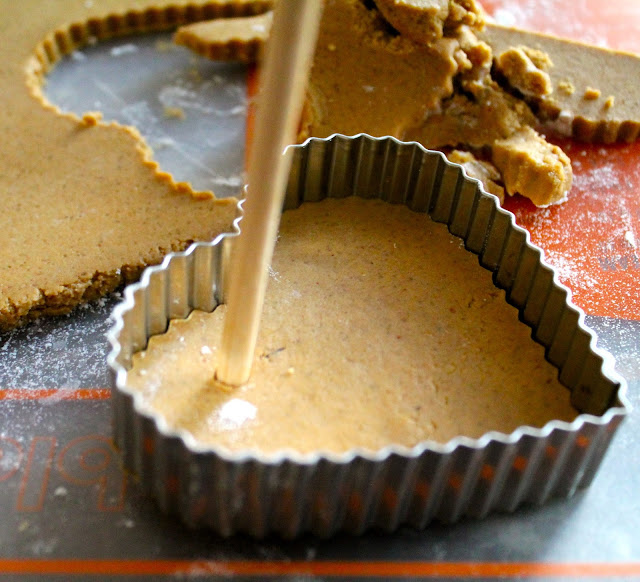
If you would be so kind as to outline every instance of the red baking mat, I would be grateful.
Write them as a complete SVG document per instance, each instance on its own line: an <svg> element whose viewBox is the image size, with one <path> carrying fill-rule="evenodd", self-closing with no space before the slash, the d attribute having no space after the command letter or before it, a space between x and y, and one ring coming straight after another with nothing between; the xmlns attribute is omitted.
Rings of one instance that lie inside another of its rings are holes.
<svg viewBox="0 0 640 582"><path fill-rule="evenodd" d="M572 290L574 302L590 314L640 321L640 297L638 291L640 280L640 144L606 146L582 144L568 140L557 141L570 156L574 171L574 183L568 202L545 209L538 209L520 196L506 201L505 207L515 213L518 223L529 230L533 242L544 249L547 261L557 268L561 280ZM619 0L606 2L599 0L566 1L562 0L484 0L485 8L502 23L578 39L622 50L640 52L640 3L636 0Z"/></svg>

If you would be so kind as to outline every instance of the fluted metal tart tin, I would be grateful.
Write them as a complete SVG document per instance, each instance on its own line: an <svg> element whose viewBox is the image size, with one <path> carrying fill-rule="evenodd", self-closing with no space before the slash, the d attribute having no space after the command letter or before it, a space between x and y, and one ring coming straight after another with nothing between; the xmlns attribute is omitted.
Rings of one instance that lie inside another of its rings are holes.
<svg viewBox="0 0 640 582"><path fill-rule="evenodd" d="M573 422L551 421L542 428L520 427L510 434L491 432L477 439L460 436L444 444L427 441L409 449L391 445L375 453L354 450L343 454L297 454L291 451L268 455L255 451L232 453L199 444L189 433L170 429L162 418L142 406L141 396L126 385L132 354L145 348L150 336L165 332L171 318L186 318L193 309L211 311L223 302L230 247L236 234L222 235L212 242L192 244L187 251L168 255L161 265L147 268L139 282L126 288L123 301L114 309L108 360L113 382L112 394L114 438L123 455L125 466L136 474L164 512L177 515L190 526L205 526L226 537L239 532L259 537L274 533L290 539L307 531L323 537L342 531L358 534L372 527L390 532L405 523L422 529L431 521L453 522L464 516L482 517L492 510L512 511L523 503L540 504L553 497L567 497L590 483L618 427L628 411L625 380L614 371L613 357L596 346L595 334L584 325L584 313L570 302L569 291L559 283L553 269L543 261L542 251L530 243L527 231L515 225L514 216L504 209L457 165L415 143L403 143L391 138L332 136L326 139L312 139L290 149L292 164L284 208L329 197L375 197L425 213L463 239L467 249L479 256L479 264L493 272L495 285L506 290L506 299L518 309L522 320L532 328L532 337L546 348L546 358L558 368L560 381L571 391L571 403L581 412Z"/></svg>

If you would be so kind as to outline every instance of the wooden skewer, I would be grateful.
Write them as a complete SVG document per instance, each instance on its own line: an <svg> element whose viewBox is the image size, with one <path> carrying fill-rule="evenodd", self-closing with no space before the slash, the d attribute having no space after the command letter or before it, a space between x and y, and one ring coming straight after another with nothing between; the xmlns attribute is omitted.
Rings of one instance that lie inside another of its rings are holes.
<svg viewBox="0 0 640 582"><path fill-rule="evenodd" d="M266 49L265 62L261 75L261 84L254 137L250 150L248 190L241 227L241 233L236 241L226 301L227 311L223 329L219 364L216 373L216 380L228 386L239 386L247 382L250 376L268 277L268 269L273 253L290 165L290 157L282 155L285 147L293 142L302 109L305 89L318 32L322 0L279 0L275 9L271 37Z"/></svg>

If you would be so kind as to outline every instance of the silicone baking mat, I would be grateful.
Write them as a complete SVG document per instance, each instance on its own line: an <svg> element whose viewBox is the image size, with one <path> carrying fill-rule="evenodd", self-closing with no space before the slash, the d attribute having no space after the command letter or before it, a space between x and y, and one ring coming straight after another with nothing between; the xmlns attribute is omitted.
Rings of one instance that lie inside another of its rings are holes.
<svg viewBox="0 0 640 582"><path fill-rule="evenodd" d="M124 474L110 440L111 417L105 355L109 312L119 297L113 296L77 311L70 317L38 322L0 337L0 575L13 580L69 579L72 574L84 580L217 578L310 580L415 578L446 580L462 579L603 580L640 578L640 511L639 422L635 414L623 425L591 487L568 500L448 527L436 524L423 531L404 529L392 536L373 533L357 538L254 541L243 536L224 541L206 532L194 532L159 514L153 504L141 495L134 479ZM211 64L171 45L169 34L142 38L122 39L81 50L60 64L50 76L46 92L51 100L68 111L102 110L107 118L139 127L164 168L200 188L213 188L219 195L235 194L242 181L246 109L246 71L242 66ZM618 369L628 379L630 400L638 407L640 387L640 303L637 290L640 279L640 203L638 199L640 144L602 147L562 142L573 159L576 178L570 200L561 206L541 210L516 197L507 203L558 270L605 346L618 358ZM499 21L640 52L640 4L635 0L485 0L484 5Z"/></svg>

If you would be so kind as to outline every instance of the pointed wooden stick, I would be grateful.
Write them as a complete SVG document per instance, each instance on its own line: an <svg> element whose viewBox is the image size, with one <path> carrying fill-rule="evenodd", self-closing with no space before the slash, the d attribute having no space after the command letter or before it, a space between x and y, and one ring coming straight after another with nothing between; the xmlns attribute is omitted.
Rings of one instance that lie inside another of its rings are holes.
<svg viewBox="0 0 640 582"><path fill-rule="evenodd" d="M267 48L264 68L261 72L261 84L254 137L250 152L248 190L241 227L241 233L236 241L226 302L228 306L223 331L219 364L215 378L227 386L238 386L247 382L250 376L268 276L268 267L271 262L290 165L289 157L283 155L284 147L293 143L302 108L306 83L316 42L322 5L322 0L279 0L275 8L272 32Z"/></svg>

